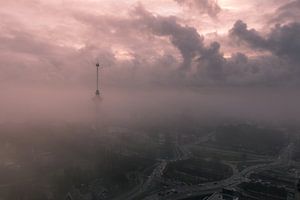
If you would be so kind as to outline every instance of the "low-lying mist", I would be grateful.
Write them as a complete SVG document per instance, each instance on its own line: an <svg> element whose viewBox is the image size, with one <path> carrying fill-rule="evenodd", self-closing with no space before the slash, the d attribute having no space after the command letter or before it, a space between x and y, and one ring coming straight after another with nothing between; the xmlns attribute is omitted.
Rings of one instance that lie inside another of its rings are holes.
<svg viewBox="0 0 300 200"><path fill-rule="evenodd" d="M168 163L165 168L166 174L161 178L178 177L175 181L189 180L176 175L167 166L176 167L179 171L181 164L187 163L193 173L204 173L204 177L211 178L198 180L215 180L223 179L231 175L231 169L222 164L221 159L228 159L245 163L244 159L265 159L278 154L297 133L297 126L282 126L286 125L298 125L300 112L297 105L300 99L299 92L291 89L251 88L168 88L164 87L132 88L103 86L102 101L95 101L94 90L90 88L74 87L26 86L28 87L2 87L0 110L0 184L1 188L0 199L23 200L44 199L65 199L68 194L76 195L105 194L107 198L99 199L113 199L110 197L121 195L140 184L145 186L143 178L139 184L132 174L139 174L147 180L156 170L156 166L160 166L161 160ZM217 173L210 173L213 168Z"/></svg>
<svg viewBox="0 0 300 200"><path fill-rule="evenodd" d="M31 86L29 87L6 87L1 89L0 116L0 123L40 123L51 122L60 123L69 122L91 124L95 123L96 115L97 111L99 121L110 121L110 123L126 122L127 123L172 123L182 119L187 120L191 119L195 120L199 123L226 123L232 121L242 121L275 123L295 123L299 122L300 116L300 109L298 105L300 98L300 94L296 89L278 88L210 88L206 87L200 88L159 88L157 87L141 89L137 89L106 87L101 91L103 99L100 103L93 100L94 92L92 88L46 87Z"/></svg>

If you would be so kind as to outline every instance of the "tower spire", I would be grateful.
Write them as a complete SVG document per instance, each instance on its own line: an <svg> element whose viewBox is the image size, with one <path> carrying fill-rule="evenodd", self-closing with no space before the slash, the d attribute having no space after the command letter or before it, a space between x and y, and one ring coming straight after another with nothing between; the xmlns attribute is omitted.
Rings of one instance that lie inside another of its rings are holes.
<svg viewBox="0 0 300 200"><path fill-rule="evenodd" d="M95 94L97 95L95 96L100 96L99 85L99 65L100 67L99 63L96 63L97 75L97 80L96 85L97 83L96 88L97 88Z"/></svg>

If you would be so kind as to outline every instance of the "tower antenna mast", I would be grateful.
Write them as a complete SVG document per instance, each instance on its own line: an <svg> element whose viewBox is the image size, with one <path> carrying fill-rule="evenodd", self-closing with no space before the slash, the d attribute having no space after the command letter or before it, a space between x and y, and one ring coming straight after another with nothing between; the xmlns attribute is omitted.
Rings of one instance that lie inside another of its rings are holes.
<svg viewBox="0 0 300 200"><path fill-rule="evenodd" d="M99 66L100 66L98 62L96 63L97 75L97 81L96 85L97 83L96 88L97 86L96 93L95 91L96 96L100 96L99 85Z"/></svg>

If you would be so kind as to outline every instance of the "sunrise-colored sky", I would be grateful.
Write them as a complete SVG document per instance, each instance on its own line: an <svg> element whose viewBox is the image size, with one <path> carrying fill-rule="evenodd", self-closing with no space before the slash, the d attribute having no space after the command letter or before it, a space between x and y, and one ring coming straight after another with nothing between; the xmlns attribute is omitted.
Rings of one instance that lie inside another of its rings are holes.
<svg viewBox="0 0 300 200"><path fill-rule="evenodd" d="M296 55L300 51L299 32L300 34L299 21L300 1L296 0L158 0L145 0L141 1L131 0L122 1L114 0L0 0L0 82L31 83L55 83L88 84L92 75L92 64L97 61L106 66L104 82L108 84L137 84L141 83L184 84L236 84L240 85L249 84L275 84L289 80L295 85L298 81L297 75L300 62Z"/></svg>

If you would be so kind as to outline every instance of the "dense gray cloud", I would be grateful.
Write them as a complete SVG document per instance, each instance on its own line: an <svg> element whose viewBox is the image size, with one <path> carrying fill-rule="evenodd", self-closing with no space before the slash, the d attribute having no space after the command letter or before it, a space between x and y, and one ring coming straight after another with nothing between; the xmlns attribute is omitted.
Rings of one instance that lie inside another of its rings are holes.
<svg viewBox="0 0 300 200"><path fill-rule="evenodd" d="M174 0L181 5L185 5L192 9L195 9L202 14L207 14L212 17L216 17L221 10L221 8L218 3L217 0Z"/></svg>
<svg viewBox="0 0 300 200"><path fill-rule="evenodd" d="M234 27L230 30L230 34L231 36L236 38L238 42L245 42L254 48L266 48L268 44L267 43L265 39L254 29L248 29L247 24L240 20L238 20L234 25Z"/></svg>
<svg viewBox="0 0 300 200"><path fill-rule="evenodd" d="M199 53L203 52L204 45L203 44L203 37L198 34L196 29L191 27L184 27L177 23L176 19L173 17L168 17L154 16L149 12L145 10L142 6L137 7L135 12L140 18L140 24L145 24L146 28L153 32L155 34L161 36L170 36L170 40L174 46L178 48L183 58L183 63L181 69L189 69L191 66L192 59Z"/></svg>
<svg viewBox="0 0 300 200"><path fill-rule="evenodd" d="M266 85L276 85L290 79L291 73L290 68L285 66L289 64L286 60L277 58L272 55L264 56L259 56L249 59L247 55L238 52L234 54L229 58L224 57L220 50L221 46L218 42L213 42L209 45L204 45L204 37L200 35L194 28L180 25L174 17L165 17L154 15L146 10L142 7L138 7L135 12L139 17L139 24L143 24L148 31L158 36L170 38L171 43L179 50L183 58L183 61L180 69L184 69L188 76L184 76L184 81L178 77L174 78L178 82L196 85L218 84L225 85L255 85L259 84ZM246 24L239 20L230 32L231 36L238 38L240 42L246 42L251 45L251 48L264 50L269 48L269 42L264 38L255 30L248 30ZM283 36L279 33L278 35L274 33L271 40L276 40L278 44L288 39ZM277 55L281 53L279 50L273 53ZM236 36L239 36L239 34L242 38Z"/></svg>
<svg viewBox="0 0 300 200"><path fill-rule="evenodd" d="M183 62L180 68L181 70L190 71L194 60L196 62L198 70L203 70L200 68L204 68L203 73L211 78L216 80L222 78L222 67L224 60L223 56L220 52L220 44L216 42L211 43L207 48L204 44L204 38L199 34L195 28L187 26L183 26L178 23L174 17L169 17L155 16L151 13L146 10L141 6L137 7L135 12L139 17L139 22L147 27L146 28L154 34L160 36L165 36L169 37L171 42L180 52L183 58Z"/></svg>
<svg viewBox="0 0 300 200"><path fill-rule="evenodd" d="M299 63L300 61L299 55L300 49L300 40L299 36L300 32L300 23L290 23L286 25L276 25L271 31L271 32L264 37L258 32L254 29L248 29L247 24L241 21L237 21L234 26L230 31L230 35L235 38L239 41L244 42L252 47L252 48L257 49L266 50L280 57L289 59L290 61Z"/></svg>

